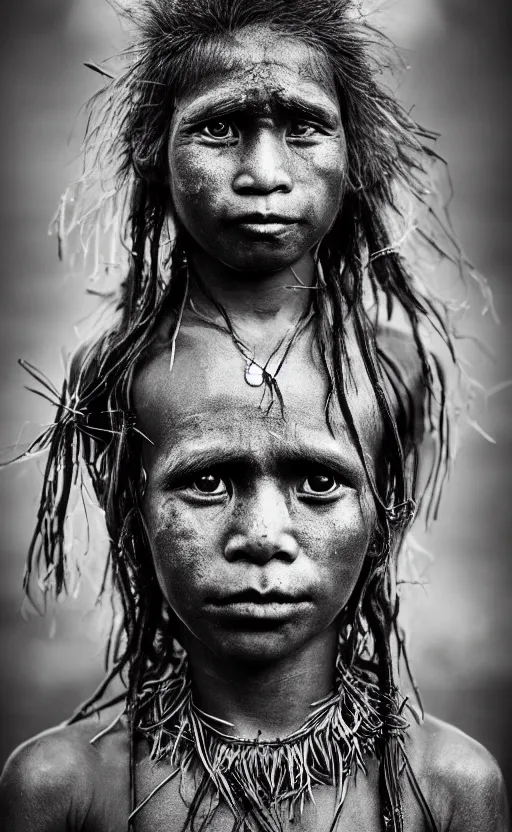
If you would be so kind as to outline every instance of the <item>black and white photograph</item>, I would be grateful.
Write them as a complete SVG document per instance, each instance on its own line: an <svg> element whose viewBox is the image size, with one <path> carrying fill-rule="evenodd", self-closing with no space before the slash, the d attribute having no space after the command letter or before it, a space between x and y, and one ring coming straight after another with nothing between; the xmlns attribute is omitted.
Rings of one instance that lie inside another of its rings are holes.
<svg viewBox="0 0 512 832"><path fill-rule="evenodd" d="M0 832L508 832L512 774L512 292L509 272L512 259L512 6L503 0L488 4L472 0L19 0L1 10L0 287Z"/></svg>

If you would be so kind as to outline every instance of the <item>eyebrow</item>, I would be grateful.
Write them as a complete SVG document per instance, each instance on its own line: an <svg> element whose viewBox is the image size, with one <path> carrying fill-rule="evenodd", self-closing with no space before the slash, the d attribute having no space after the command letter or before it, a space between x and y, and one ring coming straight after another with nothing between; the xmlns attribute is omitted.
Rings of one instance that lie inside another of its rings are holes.
<svg viewBox="0 0 512 832"><path fill-rule="evenodd" d="M174 446L166 460L162 463L161 476L168 484L173 485L210 470L223 468L258 469L258 454L249 450L241 450L237 448L229 447L228 443L216 444L210 442L202 448L195 443L188 448ZM291 442L285 440L282 445L275 448L272 453L272 463L278 468L285 469L313 466L327 468L345 479L355 486L360 487L366 476L363 465L355 449L351 453L341 452L333 448L315 446L301 442Z"/></svg>
<svg viewBox="0 0 512 832"><path fill-rule="evenodd" d="M231 93L215 95L214 93L206 93L198 103L188 106L184 123L189 126L209 119L230 113L250 113L268 111L269 104L275 108L276 103L287 112L304 112L332 127L336 127L340 121L339 113L334 106L330 107L319 103L311 98L292 93L285 93L281 90L276 90L264 98L260 89L257 95L250 96Z"/></svg>

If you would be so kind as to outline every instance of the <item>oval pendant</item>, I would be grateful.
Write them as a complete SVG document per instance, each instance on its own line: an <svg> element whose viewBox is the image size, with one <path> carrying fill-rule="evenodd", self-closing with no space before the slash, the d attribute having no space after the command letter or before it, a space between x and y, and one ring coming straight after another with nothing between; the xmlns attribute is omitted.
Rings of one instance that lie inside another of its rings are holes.
<svg viewBox="0 0 512 832"><path fill-rule="evenodd" d="M263 373L263 369L252 361L247 363L245 371L245 380L247 384L253 387L259 387L263 384L264 378Z"/></svg>

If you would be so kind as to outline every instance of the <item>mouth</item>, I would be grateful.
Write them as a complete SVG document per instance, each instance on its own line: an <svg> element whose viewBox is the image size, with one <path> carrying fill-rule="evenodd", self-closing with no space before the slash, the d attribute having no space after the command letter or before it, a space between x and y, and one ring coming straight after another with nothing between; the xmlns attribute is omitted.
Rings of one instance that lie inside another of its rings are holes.
<svg viewBox="0 0 512 832"><path fill-rule="evenodd" d="M233 223L247 233L253 236L276 236L287 233L295 226L300 223L299 219L280 215L272 213L252 213L233 218Z"/></svg>
<svg viewBox="0 0 512 832"><path fill-rule="evenodd" d="M298 594L286 593L279 590L273 590L262 592L252 589L248 589L239 592L227 595L214 599L209 599L209 605L225 617L244 619L261 619L278 621L287 619L296 614L299 607L311 603L311 599L305 594Z"/></svg>

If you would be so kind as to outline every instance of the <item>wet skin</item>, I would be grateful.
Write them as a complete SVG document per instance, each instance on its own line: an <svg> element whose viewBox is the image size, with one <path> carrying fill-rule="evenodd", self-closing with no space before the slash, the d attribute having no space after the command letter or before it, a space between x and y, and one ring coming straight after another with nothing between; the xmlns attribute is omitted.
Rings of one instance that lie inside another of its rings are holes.
<svg viewBox="0 0 512 832"><path fill-rule="evenodd" d="M163 344L135 380L134 399L140 430L152 441L144 445L144 463L147 474L144 510L156 571L164 596L185 626L188 654L199 648L231 662L276 663L294 656L299 667L301 650L327 643L332 653L336 635L335 620L352 593L366 555L375 517L365 471L339 414L334 410L335 437L330 434L325 417L327 382L315 352L311 330L297 341L278 377L286 409L284 418L277 403L268 416L260 405L263 390L248 387L243 378L244 363L228 335L200 325L186 324L179 336L176 364L169 374L169 348ZM372 392L363 385L353 399L354 411L370 457L376 458L380 436Z"/></svg>
<svg viewBox="0 0 512 832"><path fill-rule="evenodd" d="M171 125L169 143L170 188L175 211L179 219L205 254L235 271L254 272L275 272L297 262L323 238L335 219L342 199L346 166L346 148L338 101L327 61L320 53L301 42L264 27L248 27L223 42L222 60L201 79L200 87L183 95L179 101Z"/></svg>

